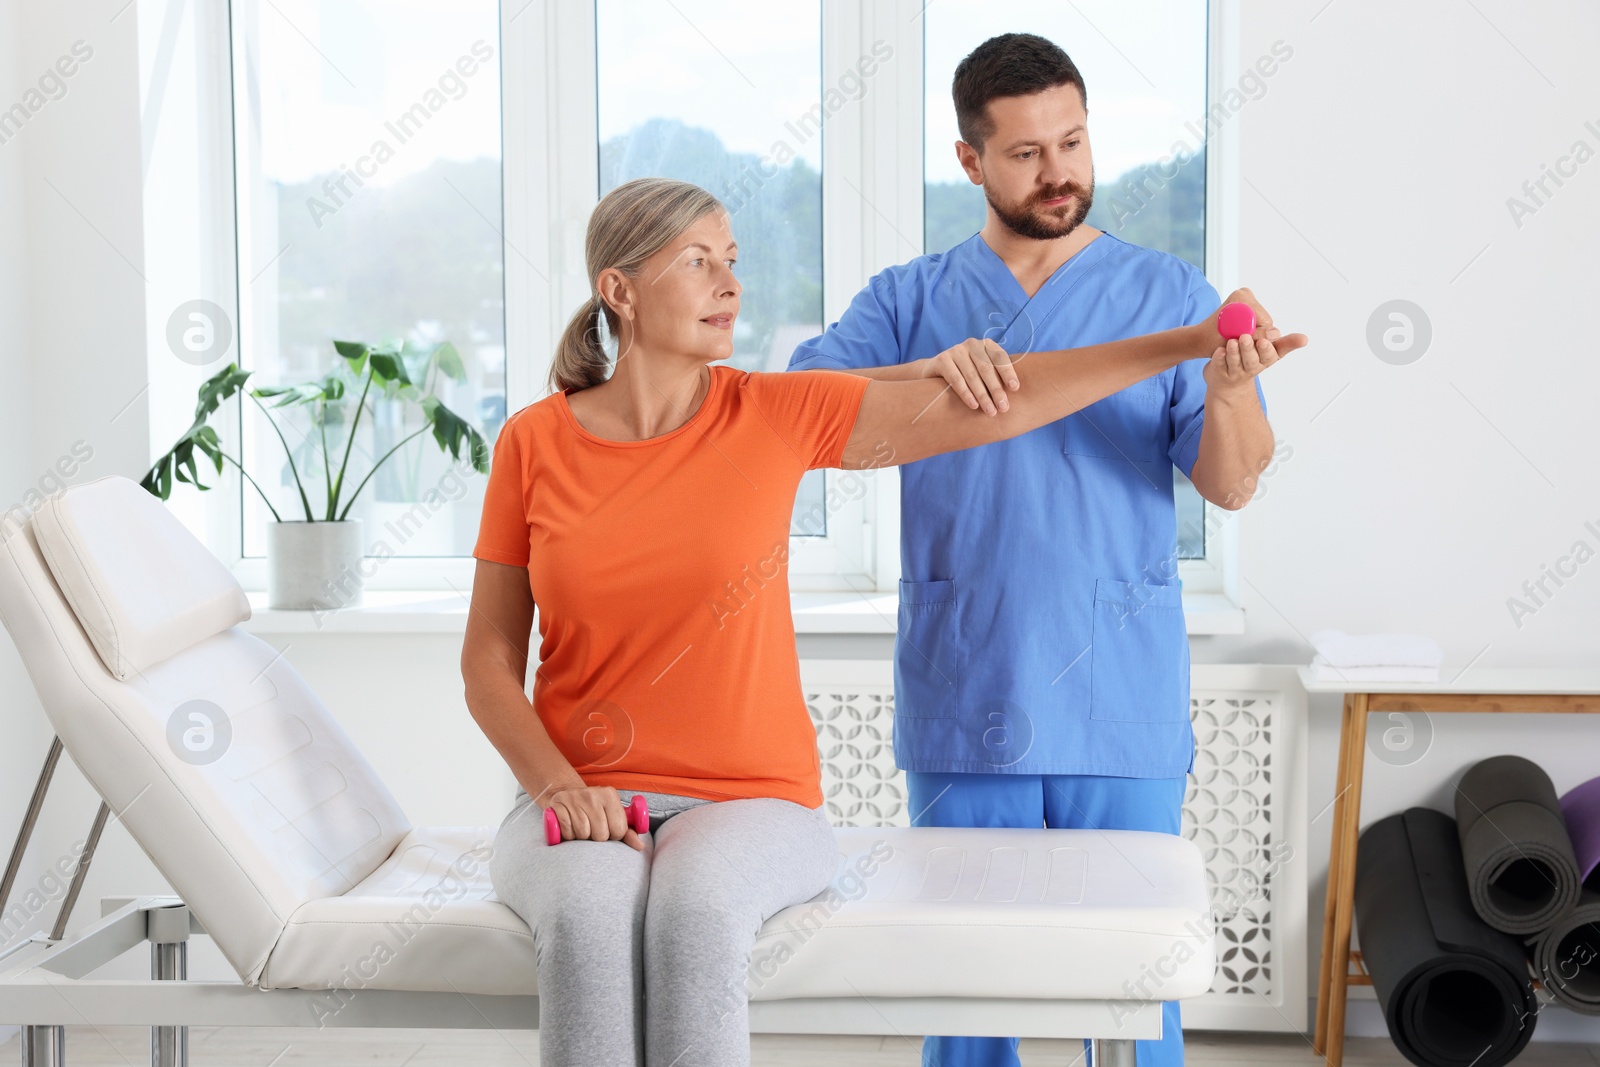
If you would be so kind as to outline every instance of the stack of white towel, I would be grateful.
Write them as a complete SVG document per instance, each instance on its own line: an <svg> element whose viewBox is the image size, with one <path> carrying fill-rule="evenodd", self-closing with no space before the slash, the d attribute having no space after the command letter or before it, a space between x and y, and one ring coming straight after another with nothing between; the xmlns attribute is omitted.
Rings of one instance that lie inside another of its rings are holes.
<svg viewBox="0 0 1600 1067"><path fill-rule="evenodd" d="M1310 666L1313 680L1339 682L1436 682L1443 656L1439 644L1430 638L1403 634L1350 635L1338 630L1320 630L1309 637L1317 653Z"/></svg>

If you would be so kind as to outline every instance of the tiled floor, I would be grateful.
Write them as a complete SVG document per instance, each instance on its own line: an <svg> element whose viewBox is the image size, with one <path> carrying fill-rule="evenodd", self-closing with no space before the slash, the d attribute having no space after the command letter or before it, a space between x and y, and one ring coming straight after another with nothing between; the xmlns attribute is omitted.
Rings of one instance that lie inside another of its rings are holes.
<svg viewBox="0 0 1600 1067"><path fill-rule="evenodd" d="M190 1060L194 1067L404 1067L536 1067L539 1063L537 1032L387 1030L383 1031L292 1031L240 1028L193 1028L190 1034ZM757 1035L753 1040L753 1067L920 1067L920 1040L899 1038ZM1194 1067L1241 1065L1248 1067L1313 1067L1323 1061L1311 1052L1309 1040L1298 1036L1195 1032L1188 1034L1186 1063ZM148 1030L134 1027L67 1027L68 1067L129 1067L149 1063ZM1532 1043L1516 1061L1517 1067L1600 1067L1600 1046L1542 1043ZM1081 1042L1028 1040L1021 1043L1023 1067L1065 1067L1083 1063ZM1387 1039L1350 1038L1343 1063L1351 1067L1398 1067L1407 1063ZM0 1064L19 1062L16 1038L0 1048Z"/></svg>

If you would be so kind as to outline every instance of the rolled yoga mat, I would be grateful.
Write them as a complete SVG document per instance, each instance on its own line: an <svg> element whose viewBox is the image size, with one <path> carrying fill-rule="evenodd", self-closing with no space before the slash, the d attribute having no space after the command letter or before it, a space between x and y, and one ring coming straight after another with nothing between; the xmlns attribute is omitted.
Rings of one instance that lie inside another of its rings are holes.
<svg viewBox="0 0 1600 1067"><path fill-rule="evenodd" d="M1596 777L1576 787L1561 797L1560 805L1573 847L1580 877L1588 888L1600 892L1600 777Z"/></svg>
<svg viewBox="0 0 1600 1067"><path fill-rule="evenodd" d="M1559 1002L1583 1014L1600 1015L1600 776L1581 784L1560 797L1560 805L1572 843L1578 872L1585 884L1577 907L1570 915L1542 933L1534 946L1533 958L1546 989Z"/></svg>
<svg viewBox="0 0 1600 1067"><path fill-rule="evenodd" d="M1501 1067L1519 1054L1531 1038L1539 1007L1530 979L1524 949L1516 938L1487 926L1471 906L1455 820L1433 809L1413 808L1373 824L1359 836L1354 905L1362 958L1381 1004L1392 1040L1406 1058L1420 1067Z"/></svg>
<svg viewBox="0 0 1600 1067"><path fill-rule="evenodd" d="M1581 895L1578 907L1539 937L1533 948L1533 958L1546 990L1559 1002L1579 1012L1590 1015L1600 1015L1600 892L1586 888Z"/></svg>
<svg viewBox="0 0 1600 1067"><path fill-rule="evenodd" d="M1497 930L1520 935L1538 934L1559 921L1577 905L1581 878L1559 801L1548 775L1533 762L1519 756L1505 755L1485 759L1466 771L1455 793L1456 820L1472 901L1478 915Z"/></svg>

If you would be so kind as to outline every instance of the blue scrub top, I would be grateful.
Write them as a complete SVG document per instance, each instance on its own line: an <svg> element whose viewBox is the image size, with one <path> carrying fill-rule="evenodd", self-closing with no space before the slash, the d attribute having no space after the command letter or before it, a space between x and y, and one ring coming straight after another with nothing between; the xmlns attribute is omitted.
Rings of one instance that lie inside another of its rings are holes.
<svg viewBox="0 0 1600 1067"><path fill-rule="evenodd" d="M1198 357L1059 420L1008 440L939 455L901 466L902 570L895 655L894 751L899 768L920 771L1175 777L1193 769L1194 737L1189 716L1189 650L1180 595L1172 464L1189 476L1198 453L1204 410L1204 359ZM945 253L923 256L875 275L837 322L796 348L789 370L885 366L930 357L970 337L991 336L1009 353L1063 349L1112 341L1204 321L1220 301L1201 271L1176 256L1127 243L1106 232L1075 253L1029 300L1005 263L976 234Z"/></svg>

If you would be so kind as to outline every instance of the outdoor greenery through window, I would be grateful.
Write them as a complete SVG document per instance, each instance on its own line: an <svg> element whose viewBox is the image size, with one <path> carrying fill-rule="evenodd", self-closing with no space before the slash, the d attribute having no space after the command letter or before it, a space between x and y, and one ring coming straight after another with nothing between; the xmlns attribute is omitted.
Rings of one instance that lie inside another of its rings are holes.
<svg viewBox="0 0 1600 1067"><path fill-rule="evenodd" d="M822 281L821 7L819 0L778 5L716 0L664 4L651 0L602 0L597 5L600 196L636 177L661 176L692 182L712 192L728 206L739 251L735 272L743 288L730 363L745 370L783 372L797 344L823 330ZM793 535L826 535L825 470L807 473L797 496Z"/></svg>
<svg viewBox="0 0 1600 1067"><path fill-rule="evenodd" d="M325 477L337 478L361 388L333 342L402 343L400 359L413 383L493 440L506 416L503 280L499 9L494 0L235 0L232 9L235 41L236 153L242 358L255 386L290 385L342 374L347 385L342 401L273 409L293 459L253 402L244 402L244 462L284 520L306 518L295 472L319 520L326 497ZM367 555L466 557L474 545L486 478L473 472L466 451L455 461L423 432L380 466L347 514L362 519ZM382 456L427 424L420 405L375 387L365 400L343 479L344 501ZM263 525L272 515L248 486L242 495L244 555L264 555Z"/></svg>

